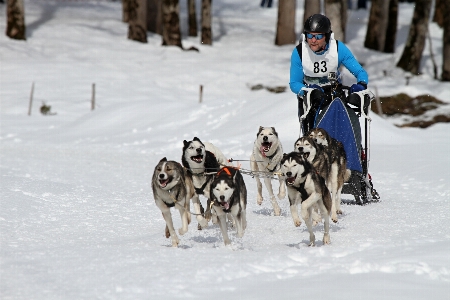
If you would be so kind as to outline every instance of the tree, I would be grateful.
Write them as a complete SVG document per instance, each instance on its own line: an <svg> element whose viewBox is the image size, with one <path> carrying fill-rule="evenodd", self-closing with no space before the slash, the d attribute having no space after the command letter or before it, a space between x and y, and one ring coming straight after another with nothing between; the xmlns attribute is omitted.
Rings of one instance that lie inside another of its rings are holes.
<svg viewBox="0 0 450 300"><path fill-rule="evenodd" d="M347 8L348 4L347 0L325 0L325 15L330 19L331 23L332 30L334 33L335 38L344 42L345 42L345 34L347 18Z"/></svg>
<svg viewBox="0 0 450 300"><path fill-rule="evenodd" d="M396 66L414 74L419 74L420 61L422 58L422 53L425 46L425 40L428 30L428 24L430 16L431 4L431 0L416 0L416 3L407 41L401 57Z"/></svg>
<svg viewBox="0 0 450 300"><path fill-rule="evenodd" d="M275 41L275 45L281 46L287 44L295 44L296 40L295 27L295 20L296 0L278 0L278 15L276 36Z"/></svg>
<svg viewBox="0 0 450 300"><path fill-rule="evenodd" d="M6 35L13 39L22 40L26 40L26 31L25 20L24 5L23 0L7 0L7 24Z"/></svg>
<svg viewBox="0 0 450 300"><path fill-rule="evenodd" d="M302 27L307 19L312 15L321 13L320 12L320 1L314 0L305 0L304 7L304 13Z"/></svg>
<svg viewBox="0 0 450 300"><path fill-rule="evenodd" d="M193 37L197 37L198 28L197 27L196 7L196 1L194 0L188 0L188 35Z"/></svg>
<svg viewBox="0 0 450 300"><path fill-rule="evenodd" d="M383 51L385 47L386 38L386 34L388 26L389 6L389 0L371 0L371 6L369 20L364 45L366 48L379 51Z"/></svg>
<svg viewBox="0 0 450 300"><path fill-rule="evenodd" d="M211 23L212 25L211 16L211 12L212 0L202 0L202 7L201 14L202 12L201 23L201 43L205 45L212 45L212 34Z"/></svg>
<svg viewBox="0 0 450 300"><path fill-rule="evenodd" d="M162 11L161 13L162 8L162 4L161 0L147 0L147 30L154 33L163 35L162 34Z"/></svg>
<svg viewBox="0 0 450 300"><path fill-rule="evenodd" d="M147 0L130 0L128 3L128 22L129 26L128 31L128 38L132 40L138 41L143 43L147 43L147 22L146 18L147 8Z"/></svg>
<svg viewBox="0 0 450 300"><path fill-rule="evenodd" d="M443 15L444 13L443 28L444 26L443 35L443 70L441 80L444 81L450 81L450 5L446 5L444 9L445 9Z"/></svg>
<svg viewBox="0 0 450 300"><path fill-rule="evenodd" d="M395 51L396 35L397 31L398 9L398 0L390 0L389 3L389 9L388 22L386 30L385 38L384 51L386 53L394 53Z"/></svg>
<svg viewBox="0 0 450 300"><path fill-rule="evenodd" d="M129 2L130 4L131 0L122 0L122 21L126 23L128 23L129 19Z"/></svg>
<svg viewBox="0 0 450 300"><path fill-rule="evenodd" d="M447 5L447 8L450 4L450 3L447 2L446 6L445 3L446 0L436 0L435 3L435 9L433 18L433 22L435 22L442 28L444 25L444 12L446 8Z"/></svg>
<svg viewBox="0 0 450 300"><path fill-rule="evenodd" d="M182 48L181 37L180 25L179 10L179 0L162 0L162 21L163 25L162 32L162 46L177 46Z"/></svg>

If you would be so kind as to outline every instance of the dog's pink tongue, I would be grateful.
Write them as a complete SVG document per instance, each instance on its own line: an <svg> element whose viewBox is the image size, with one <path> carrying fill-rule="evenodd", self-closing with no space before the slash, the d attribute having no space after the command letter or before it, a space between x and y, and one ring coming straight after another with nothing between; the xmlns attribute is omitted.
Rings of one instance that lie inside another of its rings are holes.
<svg viewBox="0 0 450 300"><path fill-rule="evenodd" d="M260 147L260 151L263 157L266 157L265 150L264 152L265 148L266 147L262 146Z"/></svg>

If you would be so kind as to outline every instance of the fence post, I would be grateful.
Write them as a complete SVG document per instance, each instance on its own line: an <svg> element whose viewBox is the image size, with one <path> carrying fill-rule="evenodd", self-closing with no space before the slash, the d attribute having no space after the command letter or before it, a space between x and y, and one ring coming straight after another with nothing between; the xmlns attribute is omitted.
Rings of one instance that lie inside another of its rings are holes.
<svg viewBox="0 0 450 300"><path fill-rule="evenodd" d="M32 85L30 96L29 105L28 113L29 117L31 115L32 105L34 90L34 82L33 80Z"/></svg>
<svg viewBox="0 0 450 300"><path fill-rule="evenodd" d="M94 110L95 108L95 83L93 83L92 86L92 91L91 106L91 110Z"/></svg>

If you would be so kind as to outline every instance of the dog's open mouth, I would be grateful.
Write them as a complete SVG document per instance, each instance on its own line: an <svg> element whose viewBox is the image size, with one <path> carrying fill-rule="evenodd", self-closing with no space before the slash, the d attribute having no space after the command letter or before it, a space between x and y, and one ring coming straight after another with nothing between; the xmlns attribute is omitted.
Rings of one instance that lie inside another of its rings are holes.
<svg viewBox="0 0 450 300"><path fill-rule="evenodd" d="M203 155L198 155L196 156L191 156L191 160L197 163L202 163L203 161Z"/></svg>
<svg viewBox="0 0 450 300"><path fill-rule="evenodd" d="M219 202L219 204L224 208L222 209L228 210L229 208L229 203L227 202Z"/></svg>
<svg viewBox="0 0 450 300"><path fill-rule="evenodd" d="M270 151L272 144L271 142L264 142L261 144L260 151L265 157L265 153L269 151Z"/></svg>
<svg viewBox="0 0 450 300"><path fill-rule="evenodd" d="M309 158L310 154L310 152L306 152L300 151L300 153L305 160L307 160Z"/></svg>
<svg viewBox="0 0 450 300"><path fill-rule="evenodd" d="M292 177L288 177L286 180L286 183L289 185L293 185L295 181L296 177L296 175Z"/></svg>
<svg viewBox="0 0 450 300"><path fill-rule="evenodd" d="M159 183L162 188L164 188L169 184L171 180L169 179L161 179L160 178Z"/></svg>

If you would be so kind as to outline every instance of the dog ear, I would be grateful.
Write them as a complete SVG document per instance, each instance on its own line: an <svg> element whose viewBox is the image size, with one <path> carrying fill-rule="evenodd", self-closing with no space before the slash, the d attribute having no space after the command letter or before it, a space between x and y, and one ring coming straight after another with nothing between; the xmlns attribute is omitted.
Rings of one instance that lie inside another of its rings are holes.
<svg viewBox="0 0 450 300"><path fill-rule="evenodd" d="M274 134L278 137L278 134L276 130L275 131L275 127L271 127Z"/></svg>

